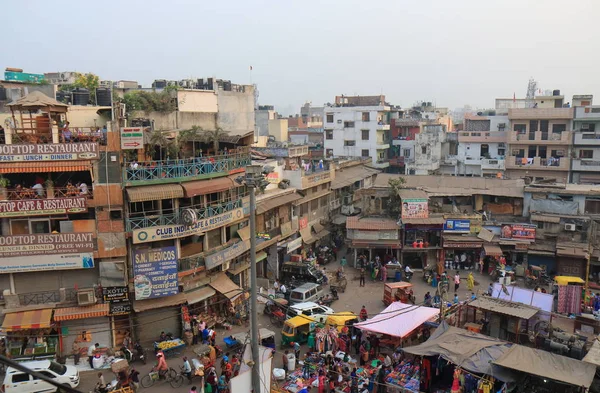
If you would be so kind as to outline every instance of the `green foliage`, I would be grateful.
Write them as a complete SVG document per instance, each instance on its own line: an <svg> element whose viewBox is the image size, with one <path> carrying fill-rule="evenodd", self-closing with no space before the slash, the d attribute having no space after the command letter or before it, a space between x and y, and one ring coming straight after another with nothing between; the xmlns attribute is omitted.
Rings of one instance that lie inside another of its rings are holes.
<svg viewBox="0 0 600 393"><path fill-rule="evenodd" d="M399 194L400 189L402 189L406 181L402 178L398 178L396 179L390 179L388 182L389 188L389 196L386 204L385 209L388 215L393 218L399 218L401 215L401 200Z"/></svg>
<svg viewBox="0 0 600 393"><path fill-rule="evenodd" d="M177 109L176 102L173 98L170 91L165 90L161 92L139 91L133 91L125 93L123 101L125 103L127 112L138 111L142 111L147 114L151 112L167 113L175 111Z"/></svg>
<svg viewBox="0 0 600 393"><path fill-rule="evenodd" d="M7 178L3 176L0 176L0 187L6 188L7 187L10 185L10 180Z"/></svg>
<svg viewBox="0 0 600 393"><path fill-rule="evenodd" d="M219 127L215 128L217 129L211 130L204 130L202 134L202 139L204 143L208 144L212 144L214 148L214 155L219 151L219 143L221 138L229 133L229 131L226 131Z"/></svg>

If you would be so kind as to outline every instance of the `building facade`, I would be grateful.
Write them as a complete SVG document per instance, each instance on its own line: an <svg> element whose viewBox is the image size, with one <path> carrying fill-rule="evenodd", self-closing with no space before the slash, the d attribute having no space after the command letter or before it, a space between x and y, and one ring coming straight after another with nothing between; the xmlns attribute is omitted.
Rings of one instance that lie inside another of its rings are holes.
<svg viewBox="0 0 600 393"><path fill-rule="evenodd" d="M573 150L571 164L571 173L570 182L582 184L600 184L600 106L594 106L592 101L594 96L587 95L585 96L573 96L574 115L573 124Z"/></svg>

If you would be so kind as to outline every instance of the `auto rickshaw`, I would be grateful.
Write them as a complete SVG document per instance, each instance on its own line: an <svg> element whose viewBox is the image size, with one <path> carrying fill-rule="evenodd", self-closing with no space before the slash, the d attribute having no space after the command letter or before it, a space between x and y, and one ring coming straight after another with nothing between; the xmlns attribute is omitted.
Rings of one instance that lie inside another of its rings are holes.
<svg viewBox="0 0 600 393"><path fill-rule="evenodd" d="M546 270L538 266L530 265L526 274L526 286L529 288L533 288L537 286L546 286L552 283L552 279L547 275Z"/></svg>
<svg viewBox="0 0 600 393"><path fill-rule="evenodd" d="M327 318L326 323L326 329L334 325L338 331L341 332L344 326L349 327L359 322L358 318L355 313L349 312L341 312L339 313L330 314Z"/></svg>
<svg viewBox="0 0 600 393"><path fill-rule="evenodd" d="M386 307L393 302L398 301L405 303L414 303L414 296L412 288L414 286L410 283L406 282L397 282L393 283L385 283L384 287L383 302Z"/></svg>
<svg viewBox="0 0 600 393"><path fill-rule="evenodd" d="M315 330L317 323L313 318L303 315L299 315L290 319L286 320L282 329L282 337L281 346L282 348L290 346L291 343L297 342L301 344L307 342L309 333Z"/></svg>
<svg viewBox="0 0 600 393"><path fill-rule="evenodd" d="M585 282L582 278L573 276L555 276L554 279L554 285L573 285L571 284L578 285L585 284Z"/></svg>

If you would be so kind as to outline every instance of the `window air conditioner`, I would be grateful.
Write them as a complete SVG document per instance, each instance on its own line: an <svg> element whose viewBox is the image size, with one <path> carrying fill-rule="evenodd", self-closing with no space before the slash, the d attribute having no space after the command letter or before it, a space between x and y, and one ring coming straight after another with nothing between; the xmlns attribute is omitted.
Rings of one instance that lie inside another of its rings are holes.
<svg viewBox="0 0 600 393"><path fill-rule="evenodd" d="M78 291L77 294L77 301L79 306L95 304L96 303L95 292L93 288L91 289L87 289Z"/></svg>
<svg viewBox="0 0 600 393"><path fill-rule="evenodd" d="M565 228L564 226L565 231L575 231L576 227L576 225L574 224L565 224Z"/></svg>

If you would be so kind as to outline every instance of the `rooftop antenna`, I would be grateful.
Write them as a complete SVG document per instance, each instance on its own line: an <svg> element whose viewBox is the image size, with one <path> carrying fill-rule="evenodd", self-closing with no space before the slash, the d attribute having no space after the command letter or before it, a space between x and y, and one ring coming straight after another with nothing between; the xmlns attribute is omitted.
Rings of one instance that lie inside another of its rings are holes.
<svg viewBox="0 0 600 393"><path fill-rule="evenodd" d="M537 83L532 76L529 80L528 85L525 104L526 108L532 108L534 105L535 93L537 89Z"/></svg>

